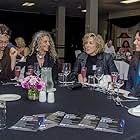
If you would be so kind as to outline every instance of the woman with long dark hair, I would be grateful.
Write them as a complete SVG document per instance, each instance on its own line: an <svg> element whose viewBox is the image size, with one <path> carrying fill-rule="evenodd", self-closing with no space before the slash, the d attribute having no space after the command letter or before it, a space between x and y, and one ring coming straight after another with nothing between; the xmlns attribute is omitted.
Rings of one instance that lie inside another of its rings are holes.
<svg viewBox="0 0 140 140"><path fill-rule="evenodd" d="M16 64L16 60L17 52L15 48L11 47L12 48L8 47L10 38L11 36L11 30L6 25L2 24L0 24L0 81L8 81L12 78L14 78L14 69Z"/></svg>
<svg viewBox="0 0 140 140"><path fill-rule="evenodd" d="M140 96L140 31L139 29L136 33L135 38L134 45L135 43L135 50L136 52L131 61L130 64L128 75L128 80L126 84L126 90L131 91L129 92L136 94L134 95Z"/></svg>

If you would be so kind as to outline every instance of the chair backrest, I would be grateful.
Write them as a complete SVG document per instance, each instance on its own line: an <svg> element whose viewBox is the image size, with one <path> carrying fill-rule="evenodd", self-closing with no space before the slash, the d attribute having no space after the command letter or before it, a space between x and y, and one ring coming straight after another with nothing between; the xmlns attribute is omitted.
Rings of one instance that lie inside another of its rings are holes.
<svg viewBox="0 0 140 140"><path fill-rule="evenodd" d="M77 59L78 54L82 53L81 52L81 50L75 50L75 55Z"/></svg>

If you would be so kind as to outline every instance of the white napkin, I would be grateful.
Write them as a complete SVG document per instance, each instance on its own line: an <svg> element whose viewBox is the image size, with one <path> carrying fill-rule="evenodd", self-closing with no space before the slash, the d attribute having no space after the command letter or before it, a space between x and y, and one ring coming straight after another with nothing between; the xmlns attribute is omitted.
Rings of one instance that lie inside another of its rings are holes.
<svg viewBox="0 0 140 140"><path fill-rule="evenodd" d="M99 86L102 88L103 88L107 89L108 87L108 83L111 82L111 76L109 75L104 75L102 79L101 78Z"/></svg>
<svg viewBox="0 0 140 140"><path fill-rule="evenodd" d="M140 98L138 98L133 96L129 96L130 92L126 90L122 89L119 89L119 94L120 92L123 96L124 97L128 99L136 100ZM118 89L115 89L116 92Z"/></svg>

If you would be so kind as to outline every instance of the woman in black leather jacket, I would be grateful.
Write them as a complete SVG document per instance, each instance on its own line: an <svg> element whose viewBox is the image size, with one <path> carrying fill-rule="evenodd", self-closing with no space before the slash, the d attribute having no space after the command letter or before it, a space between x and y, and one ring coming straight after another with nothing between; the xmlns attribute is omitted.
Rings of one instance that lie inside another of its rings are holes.
<svg viewBox="0 0 140 140"><path fill-rule="evenodd" d="M117 72L117 69L114 63L112 56L110 54L104 53L104 41L100 35L97 35L97 36L93 33L88 33L84 35L83 40L83 44L84 52L78 55L77 59L74 66L73 70L70 76L71 81L72 80L76 79L81 83L86 82L87 80L87 76L90 75L94 75L93 67L102 67L102 68L104 75L111 74L111 72ZM82 75L81 74L81 68L83 67L87 67L87 71L86 78L83 79Z"/></svg>

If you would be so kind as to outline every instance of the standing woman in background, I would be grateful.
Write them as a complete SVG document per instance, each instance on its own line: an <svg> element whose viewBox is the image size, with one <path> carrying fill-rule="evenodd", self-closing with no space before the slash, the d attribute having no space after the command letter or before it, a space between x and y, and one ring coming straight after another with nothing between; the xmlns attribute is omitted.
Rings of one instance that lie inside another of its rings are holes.
<svg viewBox="0 0 140 140"><path fill-rule="evenodd" d="M25 70L26 72L29 65L35 66L34 65L34 63L38 63L41 69L41 67L51 67L52 69L52 76L54 81L57 80L58 74L58 59L57 54L55 48L54 42L50 34L51 33L49 33L45 31L40 31L36 32L33 36L32 41L30 45L30 51L31 49L30 53L27 58L26 62L26 66Z"/></svg>
<svg viewBox="0 0 140 140"><path fill-rule="evenodd" d="M11 35L11 30L4 24L0 24L0 81L10 81L11 78L14 78L15 74L14 73L14 69L16 64L16 60L17 52L15 48L13 47L9 48L8 46Z"/></svg>
<svg viewBox="0 0 140 140"><path fill-rule="evenodd" d="M26 45L24 38L20 37L16 37L18 38L15 38L16 47L17 53L17 57L18 59L25 58L26 58L29 53L29 49Z"/></svg>

